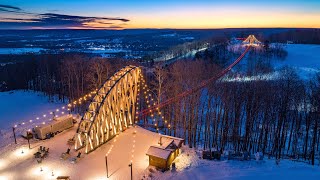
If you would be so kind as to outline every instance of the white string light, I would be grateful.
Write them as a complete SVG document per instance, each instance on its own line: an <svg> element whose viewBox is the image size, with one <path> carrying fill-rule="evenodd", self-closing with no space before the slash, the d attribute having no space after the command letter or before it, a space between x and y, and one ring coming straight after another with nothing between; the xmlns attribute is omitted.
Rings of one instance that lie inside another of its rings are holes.
<svg viewBox="0 0 320 180"><path fill-rule="evenodd" d="M135 152L136 138L135 139L137 131L135 129L133 135L133 140L132 153L130 162L133 163L134 153Z"/></svg>
<svg viewBox="0 0 320 180"><path fill-rule="evenodd" d="M91 92L80 98L76 101L74 101L74 107L79 104L80 106L83 100L87 100L87 97L92 97L91 94L95 94L97 92L95 91L91 91ZM42 115L43 119L39 117L41 116L36 117L35 120L39 121L43 121L42 124L45 124L45 120L44 118L48 117L47 116L47 114L44 114ZM65 105L59 108L55 109L55 113L56 112L61 112L61 114L65 114L66 113L62 110L65 110ZM15 128L17 128L19 126L27 125L27 123L23 122L19 123L16 123L12 126ZM72 104L67 104L67 110L70 111L72 106ZM50 111L49 114L52 115L53 115L54 112L53 111ZM31 119L30 121L29 119L29 123L35 122L35 121ZM55 117L58 117L58 115L55 115ZM51 120L50 118L49 121Z"/></svg>
<svg viewBox="0 0 320 180"><path fill-rule="evenodd" d="M144 80L142 75L140 74L141 79L142 77L141 83L142 81L142 86L144 91L143 96L147 104L147 107L150 108L151 106L152 103L155 107L157 103L156 103L154 98L152 98L152 94L150 93L151 91L145 83L145 80ZM165 120L164 116L163 116L161 111L159 107L156 107L157 113L158 118L161 119L162 122L164 122L164 124L169 130L171 127L171 125L167 122L169 121ZM155 116L152 109L150 109L149 112L152 119L155 127L158 132L159 130L159 122L157 123L155 122L156 120ZM148 91L148 95L147 93Z"/></svg>

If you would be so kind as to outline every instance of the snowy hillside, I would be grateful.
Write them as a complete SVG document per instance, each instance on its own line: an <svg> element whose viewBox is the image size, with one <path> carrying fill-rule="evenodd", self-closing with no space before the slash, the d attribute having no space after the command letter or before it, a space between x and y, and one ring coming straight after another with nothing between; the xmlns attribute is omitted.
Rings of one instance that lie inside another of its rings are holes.
<svg viewBox="0 0 320 180"><path fill-rule="evenodd" d="M315 45L295 44L288 44L285 49L287 50L288 54L288 55L284 61L279 62L279 60L276 64L276 67L290 66L297 70L297 71L302 78L307 79L314 75L315 73L320 72L320 45Z"/></svg>
<svg viewBox="0 0 320 180"><path fill-rule="evenodd" d="M222 81L245 81L266 80L277 79L281 76L280 71L283 67L289 67L294 69L298 74L301 79L305 80L309 80L315 76L315 74L320 73L320 45L296 44L288 44L283 46L285 50L286 50L288 54L286 58L282 60L272 58L270 62L275 71L268 73L251 76L243 76L234 78L226 77ZM244 71L250 66L247 58L243 58L245 59L239 63L234 69L234 71ZM229 46L229 50L237 52L237 51L242 52L244 47L238 43L237 44L233 44ZM253 60L258 60L257 58Z"/></svg>
<svg viewBox="0 0 320 180"><path fill-rule="evenodd" d="M17 134L24 133L25 131L34 127L37 125L50 120L50 112L54 111L58 108L60 108L65 104L59 103L52 103L48 102L48 98L43 96L41 93L29 91L12 91L8 92L0 92L0 148L13 142L13 138L12 127L16 125L16 130Z"/></svg>

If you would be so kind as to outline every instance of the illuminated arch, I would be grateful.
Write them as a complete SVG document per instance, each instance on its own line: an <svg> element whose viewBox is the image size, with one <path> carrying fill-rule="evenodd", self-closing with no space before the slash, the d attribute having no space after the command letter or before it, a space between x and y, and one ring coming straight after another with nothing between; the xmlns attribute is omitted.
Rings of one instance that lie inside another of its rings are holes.
<svg viewBox="0 0 320 180"><path fill-rule="evenodd" d="M112 138L118 133L124 130L134 123L135 111L135 106L137 98L139 78L141 71L140 67L130 66L126 66L117 72L105 82L103 86L100 88L90 104L79 124L75 138L75 149L78 150L85 147L85 152L88 153L94 150Z"/></svg>

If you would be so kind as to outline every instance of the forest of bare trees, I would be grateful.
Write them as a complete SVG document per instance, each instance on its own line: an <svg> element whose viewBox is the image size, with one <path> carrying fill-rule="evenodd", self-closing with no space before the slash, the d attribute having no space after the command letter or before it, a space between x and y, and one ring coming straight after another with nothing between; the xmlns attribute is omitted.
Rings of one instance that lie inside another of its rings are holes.
<svg viewBox="0 0 320 180"><path fill-rule="evenodd" d="M241 81L229 82L225 79L216 82L210 86L177 102L170 104L163 109L166 122L157 120L157 127L164 133L184 138L189 147L209 149L228 150L256 152L262 152L278 159L285 158L302 160L315 164L315 158L319 157L320 131L319 125L320 117L319 105L320 93L320 73L309 81L301 80L293 68L285 67L280 72L278 78L267 80ZM202 81L211 77L222 68L209 61L200 59L192 60L178 61L165 69L158 65L154 69L154 73L150 75L150 85L157 96L158 102L162 102L196 86ZM263 67L259 67L261 62L257 61L253 68L257 71L264 72ZM251 52L258 60L259 52ZM260 57L265 60L269 58L267 54L262 53L264 57ZM280 52L280 58L284 52ZM237 72L231 76L237 76ZM262 64L265 68L269 67Z"/></svg>
<svg viewBox="0 0 320 180"><path fill-rule="evenodd" d="M98 57L89 57L88 55L76 54L55 54L53 55L42 55L34 57L31 55L21 62L4 66L1 72L1 78L6 83L9 88L7 90L21 89L39 91L44 93L49 99L49 101L53 101L55 96L59 100L66 102L70 101L71 102L87 93L100 87L107 79L109 77L119 69L128 64L134 64L136 63L120 59L110 59Z"/></svg>
<svg viewBox="0 0 320 180"><path fill-rule="evenodd" d="M307 161L313 164L319 156L320 132L319 124L320 114L319 110L320 88L320 74L307 81L300 79L295 70L287 67L282 69L277 78L266 80L265 79L248 81L228 81L226 77L201 90L177 102L170 104L162 109L164 121L159 118L156 122L160 131L167 134L184 138L186 143L189 147L224 150L247 151L253 153L259 151L277 158L289 158ZM63 55L44 55L23 64L26 66L15 66L16 71L8 69L6 78L15 77L9 73L17 73L24 74L18 81L22 89L26 89L44 92L51 101L56 97L65 102L71 102L85 94L100 87L112 74L125 65L138 65L137 62L86 56L79 54L67 54ZM230 52L225 42L221 42L201 54L197 54L195 59L177 61L168 65L157 63L152 67L146 67L146 81L156 99L156 103L160 103L185 91L197 86L203 81L215 75L231 60L238 56L238 52ZM246 69L240 69L230 74L228 78L237 77L239 71L244 75L252 75L263 73L273 72L273 68L270 63L270 59L276 57L281 60L287 55L282 47L276 45L272 48L266 45L264 49L250 51L246 59L248 63ZM145 120L139 124L153 126L152 122ZM85 104L77 111L85 110Z"/></svg>

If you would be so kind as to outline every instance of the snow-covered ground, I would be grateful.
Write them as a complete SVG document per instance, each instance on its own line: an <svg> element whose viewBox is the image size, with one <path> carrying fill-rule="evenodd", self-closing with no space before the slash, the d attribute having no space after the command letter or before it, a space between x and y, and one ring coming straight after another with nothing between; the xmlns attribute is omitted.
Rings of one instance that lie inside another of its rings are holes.
<svg viewBox="0 0 320 180"><path fill-rule="evenodd" d="M143 174L148 165L148 156L145 155L150 145L155 145L159 139L159 134L151 132L139 127L132 127L123 132L93 152L87 155L83 153L80 161L74 164L71 163L70 159L64 160L60 160L61 153L65 152L69 146L67 144L67 139L72 138L76 131L76 126L71 129L61 133L49 140L39 141L32 140L31 145L32 149L30 151L25 141L23 145L13 145L1 151L0 160L0 179L16 180L17 179L53 179L60 175L65 175L69 176L73 179L85 180L106 179L105 155L108 154L109 179L130 179L130 171L129 164L132 159L133 167L133 173L134 179L139 179ZM38 164L33 155L36 152L40 145L50 149L50 154L42 163ZM71 150L71 158L75 157L78 152ZM53 171L54 176L51 175ZM41 173L41 167L43 170Z"/></svg>
<svg viewBox="0 0 320 180"><path fill-rule="evenodd" d="M198 157L200 153L196 153L194 149L183 147L182 152L175 160L177 169L173 173L171 170L163 173L148 166L148 157L146 153L148 149L151 145L156 145L159 140L159 134L151 132L140 127L131 127L117 136L88 155L82 153L82 157L78 163L72 164L70 158L74 158L79 153L71 149L71 155L69 159L64 160L60 160L60 155L69 148L74 148L67 144L67 140L75 135L77 127L77 123L74 127L61 133L50 139L41 141L36 139L31 140L31 150L28 149L27 141L18 137L18 145L14 144L11 131L8 136L0 135L0 142L10 142L8 145L0 147L0 180L40 179L54 179L58 176L63 175L69 176L73 179L85 180L106 179L105 155L107 154L108 158L109 179L130 179L130 169L128 165L132 160L133 166L133 179L154 179L158 180L173 179L195 180L200 179L271 179L300 179L304 178L313 179L320 179L320 166L313 167L307 164L295 162L287 160L282 160L278 166L275 161L266 159L262 162L250 161L230 161L226 160L218 161L211 161L203 160ZM41 114L47 112L53 108L60 107L62 104L54 104L47 102L46 98L35 92L28 92L16 91L13 93L1 93L1 118L4 117L13 122L21 122L19 116L19 110L24 109L21 116L30 118L37 114ZM48 157L39 164L33 156L40 146L44 146L51 149ZM32 128L33 122L21 127Z"/></svg>
<svg viewBox="0 0 320 180"><path fill-rule="evenodd" d="M169 180L173 179L178 180L201 180L214 179L251 180L263 179L267 180L271 179L276 180L284 180L288 179L293 180L300 180L305 178L312 180L320 179L320 167L318 166L313 167L304 163L289 161L291 160L281 160L278 166L273 159L265 159L261 161L252 160L248 161L227 160L215 161L204 160L199 158L200 154L195 152L194 149L190 149L186 147L183 147L183 153L175 159L177 169L174 171L168 171L163 173L150 168L145 171L144 179L165 180Z"/></svg>
<svg viewBox="0 0 320 180"><path fill-rule="evenodd" d="M272 58L271 63L275 70L274 72L263 74L251 76L245 76L233 78L227 77L224 78L223 81L239 81L243 82L247 81L264 80L269 80L276 79L280 77L280 70L285 66L293 68L297 73L301 79L305 80L309 80L315 76L316 74L320 72L320 45L298 44L288 44L283 46L288 53L287 57L283 60L273 59ZM234 44L229 46L230 51L243 51L243 46L240 44ZM247 62L245 57L234 69L242 69L248 67Z"/></svg>
<svg viewBox="0 0 320 180"><path fill-rule="evenodd" d="M17 125L16 131L18 135L33 127L37 124L50 119L50 112L60 109L56 114L61 113L64 104L58 103L51 103L41 94L36 92L15 91L11 92L4 92L0 93L0 112L1 116L0 137L0 180L41 179L54 179L60 175L66 175L71 177L71 179L87 180L94 179L106 179L105 155L108 154L108 162L110 179L130 179L130 169L128 166L132 160L133 166L133 173L134 177L141 177L148 165L148 156L145 155L150 146L157 144L159 138L159 134L151 132L139 127L132 127L123 132L93 152L87 155L83 153L80 161L73 165L69 159L65 160L60 160L60 155L70 147L72 149L70 158L74 158L78 153L73 150L71 146L67 145L67 140L76 134L77 124L72 128L61 133L50 139L41 141L35 139L31 140L31 150L28 149L28 144L26 140L19 136L17 140L18 144L15 144L11 127ZM40 146L44 146L51 149L48 157L39 165L33 155ZM44 171L39 171L41 167Z"/></svg>
<svg viewBox="0 0 320 180"><path fill-rule="evenodd" d="M276 63L276 67L279 68L284 66L288 66L292 67L297 70L298 73L302 78L307 79L311 77L316 73L320 72L320 45L297 44L288 44L285 49L287 50L288 54L288 55L284 61L280 61Z"/></svg>
<svg viewBox="0 0 320 180"><path fill-rule="evenodd" d="M38 53L43 50L46 50L42 48L0 48L0 54L19 54L34 53Z"/></svg>
<svg viewBox="0 0 320 180"><path fill-rule="evenodd" d="M13 138L12 127L16 125L16 130L17 134L23 133L27 130L51 119L53 115L50 115L50 112L54 111L59 108L63 107L64 104L60 103L49 103L47 98L40 93L31 91L12 91L8 92L0 92L0 148L13 142ZM56 114L62 113L64 111L60 111Z"/></svg>
<svg viewBox="0 0 320 180"><path fill-rule="evenodd" d="M1 151L0 160L0 180L4 179L9 180L14 179L54 179L60 175L66 175L71 177L71 179L88 180L93 180L106 179L105 155L108 154L109 179L114 179L125 180L130 179L130 168L128 166L132 159L133 165L133 179L144 179L167 180L171 179L192 180L221 179L300 179L304 178L313 179L320 179L320 166L313 167L304 163L300 163L287 160L282 160L278 166L274 160L266 160L258 162L254 160L248 161L230 161L226 160L218 161L209 161L200 159L198 154L193 150L183 146L182 153L175 160L177 170L173 171L160 172L151 167L148 167L148 157L146 153L150 145L155 145L159 139L159 134L151 132L139 127L131 127L93 152L87 155L83 155L79 162L72 164L69 159L65 160L60 160L61 153L66 151L68 147L66 140L73 136L77 127L75 127L58 135L51 139L43 141L32 141L31 145L32 149L28 150L26 143L8 147ZM33 157L33 153L35 153L40 145L50 148L50 155L39 165ZM71 158L76 156L77 152L71 150Z"/></svg>

